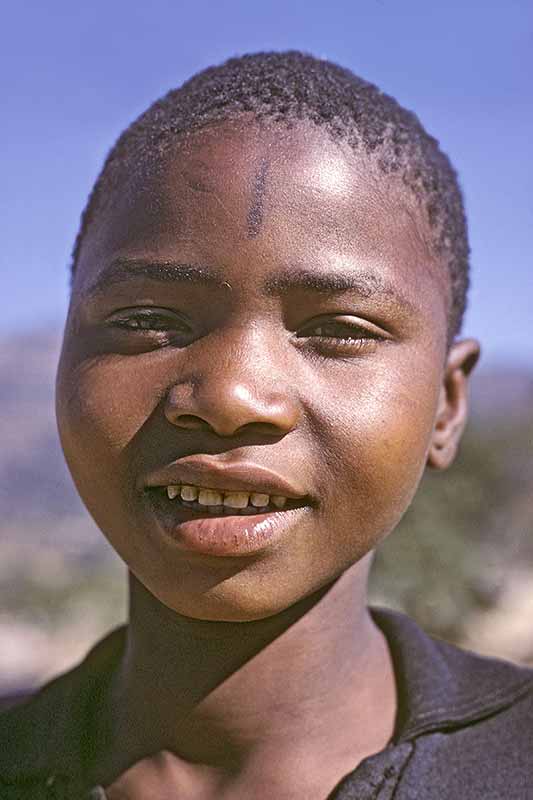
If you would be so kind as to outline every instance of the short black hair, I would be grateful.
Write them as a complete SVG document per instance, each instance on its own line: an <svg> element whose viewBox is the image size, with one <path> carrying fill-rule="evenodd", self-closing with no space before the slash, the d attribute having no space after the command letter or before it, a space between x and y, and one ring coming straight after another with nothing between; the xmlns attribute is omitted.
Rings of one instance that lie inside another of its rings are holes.
<svg viewBox="0 0 533 800"><path fill-rule="evenodd" d="M154 103L123 132L110 152L92 190L82 216L72 255L72 276L75 270L83 239L89 226L123 176L134 170L147 160L161 159L176 137L251 111L258 120L266 118L290 124L302 119L324 127L334 140L343 139L355 150L375 156L380 169L386 174L397 173L414 194L425 211L432 235L432 247L448 268L452 298L449 322L449 342L460 332L469 284L469 249L467 227L461 191L456 173L447 156L440 150L438 141L427 133L414 113L404 108L393 98L341 66L298 51L255 53L229 59L221 65L207 68Z"/></svg>

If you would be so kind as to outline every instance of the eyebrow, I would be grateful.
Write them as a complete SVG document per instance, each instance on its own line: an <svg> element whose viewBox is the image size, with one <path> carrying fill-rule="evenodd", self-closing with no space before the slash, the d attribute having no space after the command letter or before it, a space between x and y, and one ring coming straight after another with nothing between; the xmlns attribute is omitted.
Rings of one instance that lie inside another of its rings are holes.
<svg viewBox="0 0 533 800"><path fill-rule="evenodd" d="M292 291L307 291L331 295L340 295L352 292L363 298L369 298L377 295L388 296L397 304L411 311L415 308L413 304L400 289L391 282L373 273L354 271L356 270L323 272L294 267L267 278L262 287L266 296L281 296ZM112 261L110 265L86 291L89 296L103 292L115 285L128 282L139 277L162 283L185 283L219 289L232 288L230 283L224 279L222 272L212 267L166 261L158 261L120 257Z"/></svg>
<svg viewBox="0 0 533 800"><path fill-rule="evenodd" d="M217 288L222 288L229 285L217 271L205 266L180 263L169 261L154 261L121 257L112 261L109 267L90 286L87 292L88 296L104 292L115 285L128 282L140 277L146 278L152 281L167 283L189 283Z"/></svg>
<svg viewBox="0 0 533 800"><path fill-rule="evenodd" d="M378 294L389 296L397 303L409 309L414 309L413 304L399 288L384 278L373 273L363 272L358 272L354 270L325 272L296 268L287 273L272 276L263 284L266 295L276 296L292 290L304 290L327 294L345 294L351 292L365 298L369 298Z"/></svg>

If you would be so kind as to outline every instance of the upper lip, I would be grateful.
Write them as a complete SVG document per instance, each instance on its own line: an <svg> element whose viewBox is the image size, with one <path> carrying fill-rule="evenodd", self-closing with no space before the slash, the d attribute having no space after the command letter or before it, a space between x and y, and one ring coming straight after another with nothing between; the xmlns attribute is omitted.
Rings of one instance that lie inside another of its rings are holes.
<svg viewBox="0 0 533 800"><path fill-rule="evenodd" d="M263 493L271 495L278 495L298 500L308 497L301 487L267 468L252 462L244 461L225 463L213 457L196 455L183 458L150 474L143 483L143 488L152 488L177 484L198 486L227 492L236 491Z"/></svg>

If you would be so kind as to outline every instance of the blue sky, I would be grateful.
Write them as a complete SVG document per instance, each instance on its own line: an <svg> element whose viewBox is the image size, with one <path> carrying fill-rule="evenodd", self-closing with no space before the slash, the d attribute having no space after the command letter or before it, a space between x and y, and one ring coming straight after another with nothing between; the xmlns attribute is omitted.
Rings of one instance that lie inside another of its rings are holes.
<svg viewBox="0 0 533 800"><path fill-rule="evenodd" d="M2 246L0 258L4 302L0 333L37 327L64 319L67 301L67 266L82 207L104 156L123 127L159 95L182 82L196 70L238 53L263 49L299 48L336 61L375 83L417 113L430 133L437 137L459 171L466 199L472 246L473 286L465 333L482 338L486 363L508 361L533 366L533 160L530 154L533 140L533 3L529 0L430 3L425 0L332 0L320 3L287 0L259 3L226 0L186 2L155 0L149 3L94 0L87 4L50 0L46 2L12 2L3 6L0 54L2 93L2 122L0 136Z"/></svg>

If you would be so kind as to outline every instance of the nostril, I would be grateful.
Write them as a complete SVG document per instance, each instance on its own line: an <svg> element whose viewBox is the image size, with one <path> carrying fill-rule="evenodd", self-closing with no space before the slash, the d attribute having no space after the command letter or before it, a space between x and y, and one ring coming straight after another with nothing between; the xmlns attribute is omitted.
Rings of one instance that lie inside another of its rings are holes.
<svg viewBox="0 0 533 800"><path fill-rule="evenodd" d="M173 419L173 424L183 428L197 430L203 430L207 429L211 427L208 422L199 417L192 415L179 415Z"/></svg>

